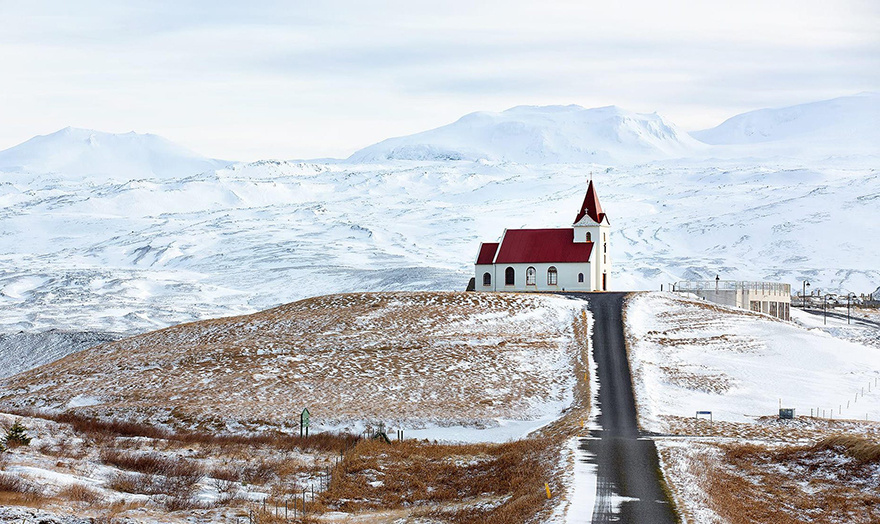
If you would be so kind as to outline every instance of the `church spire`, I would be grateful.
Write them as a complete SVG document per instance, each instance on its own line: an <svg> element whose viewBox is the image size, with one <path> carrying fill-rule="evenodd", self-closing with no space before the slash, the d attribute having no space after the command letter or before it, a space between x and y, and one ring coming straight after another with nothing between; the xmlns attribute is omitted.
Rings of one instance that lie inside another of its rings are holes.
<svg viewBox="0 0 880 524"><path fill-rule="evenodd" d="M586 195L580 210L574 222L576 224L585 216L589 216L595 223L601 223L605 218L605 214L602 209L596 192L594 186L592 179L591 178Z"/></svg>

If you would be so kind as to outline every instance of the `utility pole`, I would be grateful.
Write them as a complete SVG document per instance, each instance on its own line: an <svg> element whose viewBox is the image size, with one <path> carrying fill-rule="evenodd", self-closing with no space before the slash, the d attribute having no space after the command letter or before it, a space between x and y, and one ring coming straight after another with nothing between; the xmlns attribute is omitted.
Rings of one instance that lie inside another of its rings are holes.
<svg viewBox="0 0 880 524"><path fill-rule="evenodd" d="M806 309L806 289L810 284L806 280L804 281L803 282L802 303L802 309Z"/></svg>

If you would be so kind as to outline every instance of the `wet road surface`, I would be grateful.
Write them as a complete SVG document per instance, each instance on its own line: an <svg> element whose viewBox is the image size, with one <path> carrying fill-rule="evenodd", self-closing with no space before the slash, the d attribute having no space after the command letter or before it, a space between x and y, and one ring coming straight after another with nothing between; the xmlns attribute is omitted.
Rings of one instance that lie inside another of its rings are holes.
<svg viewBox="0 0 880 524"><path fill-rule="evenodd" d="M676 518L672 506L663 490L656 448L649 435L639 431L629 365L625 349L622 311L625 293L606 293L565 294L588 300L593 319L592 350L597 369L599 415L595 418L599 428L591 430L590 436L580 440L581 458L596 466L597 492L592 517L583 516L583 522L601 523L612 522L646 524L676 523Z"/></svg>

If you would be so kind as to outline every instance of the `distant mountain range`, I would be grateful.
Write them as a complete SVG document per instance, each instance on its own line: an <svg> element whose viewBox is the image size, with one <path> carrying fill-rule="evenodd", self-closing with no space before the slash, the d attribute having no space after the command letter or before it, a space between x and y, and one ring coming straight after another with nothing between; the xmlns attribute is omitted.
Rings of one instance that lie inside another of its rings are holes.
<svg viewBox="0 0 880 524"><path fill-rule="evenodd" d="M499 113L475 113L436 130L382 142L341 161L232 163L206 158L154 135L105 133L68 128L0 152L0 333L37 332L55 328L66 332L130 333L192 320L251 312L309 296L346 291L462 289L467 282L479 241L490 241L506 227L566 227L573 221L592 171L613 227L613 289L655 289L681 279L773 280L795 284L808 279L816 291L870 292L880 285L876 246L880 223L876 219L880 188L876 95L860 95L800 106L747 113L708 130L689 135L655 114L633 114L618 108L520 107ZM0 354L35 344L30 338L0 339ZM75 347L64 336L51 338L56 347Z"/></svg>
<svg viewBox="0 0 880 524"><path fill-rule="evenodd" d="M864 155L880 155L880 95L872 92L777 109L763 109L742 114L729 119L717 127L687 134L658 114L633 113L614 106L586 109L579 106L519 106L500 113L478 112L467 115L452 124L412 135L388 139L355 152L348 160L357 163L396 160L487 160L526 163L627 163L674 158L746 157Z"/></svg>
<svg viewBox="0 0 880 524"><path fill-rule="evenodd" d="M500 113L480 112L470 114L449 125L409 136L388 139L354 153L348 160L358 163L392 160L478 160L511 161L521 163L607 163L616 161L689 156L701 150L703 145L659 115L633 113L614 106L591 109L571 105L567 106L519 106Z"/></svg>
<svg viewBox="0 0 880 524"><path fill-rule="evenodd" d="M804 145L823 144L854 148L873 146L876 153L880 147L880 93L863 93L856 95L775 109L762 109L741 114L733 117L714 128L690 133L704 143L716 145L761 144L784 142L794 142Z"/></svg>
<svg viewBox="0 0 880 524"><path fill-rule="evenodd" d="M613 106L589 109L578 106L520 106L498 113L476 111L442 127L407 136L387 139L353 153L346 161L350 163L371 163L393 161L485 161L531 164L576 163L625 164L677 158L820 158L851 155L880 155L880 93L867 93L781 108L752 111L731 118L714 128L687 133L660 115L635 113ZM79 178L93 176L124 179L181 177L219 169L231 162L208 158L154 134L117 134L67 127L50 135L38 136L0 153L0 172L62 175Z"/></svg>
<svg viewBox="0 0 880 524"><path fill-rule="evenodd" d="M23 143L0 152L0 171L39 174L54 174L78 178L92 176L126 179L147 178L170 178L191 175L224 167L228 162L204 157L182 146L157 135L133 133L115 134L92 130L68 127L51 134L37 136Z"/></svg>

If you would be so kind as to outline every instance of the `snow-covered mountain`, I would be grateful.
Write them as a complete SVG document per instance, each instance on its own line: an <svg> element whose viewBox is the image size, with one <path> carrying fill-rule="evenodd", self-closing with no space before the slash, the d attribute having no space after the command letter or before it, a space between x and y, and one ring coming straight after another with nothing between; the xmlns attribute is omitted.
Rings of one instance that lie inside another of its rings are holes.
<svg viewBox="0 0 880 524"><path fill-rule="evenodd" d="M865 240L880 237L880 176L874 156L781 154L759 157L756 144L701 145L654 115L636 115L614 108L586 109L571 107L517 108L497 114L476 113L440 129L378 144L353 156L360 160L301 163L266 161L209 169L215 163L148 135L113 135L69 129L0 153L1 165L17 164L26 174L0 173L0 332L58 330L129 333L210 317L252 312L305 297L343 291L452 290L466 286L479 241L495 241L506 227L568 227L575 216L591 171L612 226L613 289L653 289L677 280L713 278L786 281L794 285L807 278L815 289L868 292L880 285L876 247ZM633 159L687 154L695 156L635 163ZM57 172L57 176L34 176L27 169ZM845 107L845 102L818 103L818 107ZM746 148L728 155L716 154L726 148ZM113 173L103 178L82 173ZM865 112L847 112L853 120ZM407 155L418 160L394 160Z"/></svg>
<svg viewBox="0 0 880 524"><path fill-rule="evenodd" d="M0 171L36 174L54 174L69 177L110 177L119 179L183 177L224 167L228 162L204 157L182 146L156 135L135 133L115 134L92 130L68 127L51 134L37 136L23 143L0 152Z"/></svg>
<svg viewBox="0 0 880 524"><path fill-rule="evenodd" d="M499 113L479 112L468 114L452 124L413 135L388 139L354 153L348 160L357 163L393 160L476 160L509 161L523 163L567 163L633 161L688 156L705 147L659 115L633 113L614 106L588 109L575 105L563 106L519 106Z"/></svg>
<svg viewBox="0 0 880 524"><path fill-rule="evenodd" d="M786 149L805 152L815 149L836 153L858 153L880 155L880 93L864 93L856 95L774 109L762 109L741 114L728 119L717 127L691 133L694 137L708 144L719 145L754 145L770 146L767 152Z"/></svg>

